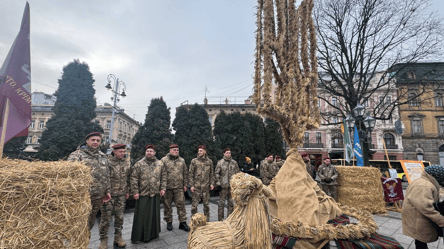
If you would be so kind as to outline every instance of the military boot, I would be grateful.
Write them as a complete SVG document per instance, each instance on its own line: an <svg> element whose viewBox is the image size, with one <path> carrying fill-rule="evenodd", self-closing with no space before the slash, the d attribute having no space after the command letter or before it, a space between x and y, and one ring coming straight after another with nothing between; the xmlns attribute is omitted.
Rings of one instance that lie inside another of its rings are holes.
<svg viewBox="0 0 444 249"><path fill-rule="evenodd" d="M190 231L190 229L187 224L186 222L180 222L179 229L189 232L187 231Z"/></svg>
<svg viewBox="0 0 444 249"><path fill-rule="evenodd" d="M168 222L167 225L167 229L168 231L172 231L173 229L172 222Z"/></svg>
<svg viewBox="0 0 444 249"><path fill-rule="evenodd" d="M100 249L107 249L108 247L108 240L106 237L105 239L101 239L100 242L101 242L99 248Z"/></svg>
<svg viewBox="0 0 444 249"><path fill-rule="evenodd" d="M116 245L121 248L125 247L126 245L125 241L122 238L121 233L117 234L115 234L114 243L112 244Z"/></svg>

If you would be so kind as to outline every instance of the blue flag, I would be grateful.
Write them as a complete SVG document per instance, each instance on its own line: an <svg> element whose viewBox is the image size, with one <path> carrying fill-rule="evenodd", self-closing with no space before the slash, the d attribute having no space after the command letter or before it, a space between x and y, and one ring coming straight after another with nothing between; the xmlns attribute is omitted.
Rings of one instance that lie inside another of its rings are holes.
<svg viewBox="0 0 444 249"><path fill-rule="evenodd" d="M357 166L364 166L362 154L362 151L359 138L359 134L357 129L355 125L354 140L354 151L357 162Z"/></svg>

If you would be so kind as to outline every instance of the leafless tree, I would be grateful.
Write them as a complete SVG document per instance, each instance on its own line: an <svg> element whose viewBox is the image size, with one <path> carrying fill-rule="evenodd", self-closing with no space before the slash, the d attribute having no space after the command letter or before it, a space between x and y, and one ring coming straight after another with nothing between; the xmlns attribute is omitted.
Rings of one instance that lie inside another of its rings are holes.
<svg viewBox="0 0 444 249"><path fill-rule="evenodd" d="M362 104L369 100L375 93L379 91L378 95L385 97L394 91L401 92L389 103L385 101L377 102L371 110L371 115L377 119L390 119L397 106L405 104L425 93L430 88L424 87L416 93L415 97L402 95L406 93L398 90L394 80L404 70L400 65L438 58L442 54L443 36L442 21L437 14L429 10L430 0L319 0L315 2L314 15L318 41L318 51L319 79L322 93L318 97L325 101L335 111L323 114L324 119L333 116L345 117L358 103ZM335 96L341 100L335 106L327 96Z"/></svg>

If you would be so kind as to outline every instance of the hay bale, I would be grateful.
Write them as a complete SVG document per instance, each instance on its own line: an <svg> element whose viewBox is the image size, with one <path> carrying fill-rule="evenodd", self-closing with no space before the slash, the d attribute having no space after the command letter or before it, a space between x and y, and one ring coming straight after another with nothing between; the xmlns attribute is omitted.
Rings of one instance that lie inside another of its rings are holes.
<svg viewBox="0 0 444 249"><path fill-rule="evenodd" d="M53 162L31 162L19 160L0 159L0 245L4 248L87 248L89 243L89 235L88 218L91 208L89 193L89 187L92 181L89 168L82 163L61 161Z"/></svg>
<svg viewBox="0 0 444 249"><path fill-rule="evenodd" d="M339 166L336 166L339 174L338 180L337 196L338 194L338 202L347 206L362 210L366 210L374 214L387 214L385 202L383 198L383 190L381 182L381 174L379 169L371 167L340 166Z"/></svg>

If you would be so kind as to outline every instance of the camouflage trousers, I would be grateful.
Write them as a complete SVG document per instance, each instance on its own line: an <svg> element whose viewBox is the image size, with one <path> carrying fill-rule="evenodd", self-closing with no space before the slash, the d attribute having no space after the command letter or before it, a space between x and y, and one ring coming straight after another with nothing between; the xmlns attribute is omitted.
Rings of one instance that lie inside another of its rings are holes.
<svg viewBox="0 0 444 249"><path fill-rule="evenodd" d="M185 205L185 199L183 189L167 189L164 196L163 195L164 211L164 220L168 223L172 222L172 204L174 200L174 202L176 206L178 217L179 215L179 222L185 222L187 221Z"/></svg>
<svg viewBox="0 0 444 249"><path fill-rule="evenodd" d="M331 185L321 184L322 188L322 189L327 195L332 197L336 202L337 200L337 185Z"/></svg>
<svg viewBox="0 0 444 249"><path fill-rule="evenodd" d="M197 213L197 208L199 203L201 199L203 200L203 204L204 208L203 209L205 214L207 218L207 222L210 221L209 201L210 197L210 192L209 188L206 188L206 190L204 190L201 188L195 188L194 192L192 195L192 199L191 216L192 216Z"/></svg>
<svg viewBox="0 0 444 249"><path fill-rule="evenodd" d="M101 203L102 197L92 196L90 197L91 203L92 208L90 213L88 222L90 231L93 228L98 211L99 211L102 204Z"/></svg>
<svg viewBox="0 0 444 249"><path fill-rule="evenodd" d="M221 221L224 219L224 211L225 201L227 198L227 204L228 208L227 213L227 217L232 213L234 204L234 200L232 199L231 190L230 188L222 188L220 192L219 193L220 198L218 206L218 220Z"/></svg>
<svg viewBox="0 0 444 249"><path fill-rule="evenodd" d="M115 234L120 234L122 230L123 224L123 219L125 207L125 203L126 199L125 196L112 196L111 200L104 204L100 206L101 214L101 218L99 228L100 239L106 239L108 234L113 208L114 210L114 220Z"/></svg>

